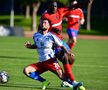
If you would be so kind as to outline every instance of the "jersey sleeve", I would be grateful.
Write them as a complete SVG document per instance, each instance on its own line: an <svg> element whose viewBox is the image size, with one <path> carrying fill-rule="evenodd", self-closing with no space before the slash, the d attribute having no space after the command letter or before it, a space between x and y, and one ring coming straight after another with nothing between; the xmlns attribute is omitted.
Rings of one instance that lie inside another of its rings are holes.
<svg viewBox="0 0 108 90"><path fill-rule="evenodd" d="M58 46L63 46L62 42L58 37L51 33L50 33L52 37L54 44L56 44Z"/></svg>
<svg viewBox="0 0 108 90"><path fill-rule="evenodd" d="M83 19L84 17L84 15L82 9L79 9L80 13L80 18Z"/></svg>
<svg viewBox="0 0 108 90"><path fill-rule="evenodd" d="M60 13L61 11L62 16L65 16L68 12L69 8L68 10L68 7L62 7L64 8L59 8Z"/></svg>

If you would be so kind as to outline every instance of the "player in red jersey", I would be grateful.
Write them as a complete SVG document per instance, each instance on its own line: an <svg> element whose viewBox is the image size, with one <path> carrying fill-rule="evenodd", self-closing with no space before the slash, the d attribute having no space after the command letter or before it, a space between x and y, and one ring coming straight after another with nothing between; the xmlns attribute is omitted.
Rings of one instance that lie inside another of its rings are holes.
<svg viewBox="0 0 108 90"><path fill-rule="evenodd" d="M75 44L76 44L77 38L78 33L80 24L83 25L85 20L84 17L84 16L83 12L81 8L72 8L72 9L68 11L67 16L66 14L68 26L67 27L67 32L69 37L68 42L68 44L71 50L72 50ZM72 6L73 5L78 3L77 0L75 0L72 2Z"/></svg>
<svg viewBox="0 0 108 90"><path fill-rule="evenodd" d="M54 35L55 33L57 37L58 36L61 40L62 38L62 22L63 16L67 13L68 9L69 8L63 7L65 8L58 8L57 6L57 2L56 1L52 2L51 2L49 6L47 11L44 11L46 12L42 15L41 19L46 18L49 20L50 20L52 27L50 27L54 29L51 29L51 31Z"/></svg>
<svg viewBox="0 0 108 90"><path fill-rule="evenodd" d="M69 8L57 8L57 3L55 0L53 3L52 1L47 11L42 15L41 20L45 18L46 18L50 21L52 26L50 30L50 32L51 32L61 39L62 39L62 20L64 15L68 12ZM71 70L71 69L70 65L71 67L74 61L73 59L67 59L69 60L65 59L62 59L62 56L66 58L65 56L61 55L59 56L59 60L61 60L63 64L64 70L66 75L70 80L70 82L71 80L73 85L77 83L78 82L74 82L75 80L74 81L74 76ZM58 53L57 54L58 56Z"/></svg>
<svg viewBox="0 0 108 90"><path fill-rule="evenodd" d="M76 9L80 7L82 7L86 5L91 1L89 0L85 0L85 1L81 3L82 2L74 4L73 4L68 7L64 7L58 8L56 0L52 0L52 1L53 2L49 3L49 7L48 8L43 14L41 18L41 19L46 18L50 21L53 29L51 29L51 32L58 36L61 40L62 38L62 21L63 17L67 14L69 10L75 8Z"/></svg>
<svg viewBox="0 0 108 90"><path fill-rule="evenodd" d="M48 10L42 15L41 19L47 18L51 23L52 27L51 26L50 32L54 34L61 39L62 39L62 22L63 16L67 13L68 9L69 8L58 8L57 6L57 2L56 1L52 1L49 6ZM72 62L71 60L68 64L68 61L64 61L65 59L60 58L62 56L59 56L59 59L63 64L63 65L65 72L67 75L71 80L72 81L74 81L74 77L73 73L69 73L71 72L70 64L73 64L73 60L74 59L69 59L72 60Z"/></svg>

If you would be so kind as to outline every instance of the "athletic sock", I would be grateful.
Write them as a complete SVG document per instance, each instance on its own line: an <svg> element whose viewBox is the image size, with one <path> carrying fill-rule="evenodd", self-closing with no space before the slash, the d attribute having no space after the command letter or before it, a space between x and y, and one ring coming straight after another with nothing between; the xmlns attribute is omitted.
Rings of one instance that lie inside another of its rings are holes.
<svg viewBox="0 0 108 90"><path fill-rule="evenodd" d="M63 64L66 76L68 76L68 78L72 81L74 81L74 76L71 70L71 68L69 64L64 64L64 66Z"/></svg>
<svg viewBox="0 0 108 90"><path fill-rule="evenodd" d="M70 66L71 69L73 66L73 64L69 64Z"/></svg>
<svg viewBox="0 0 108 90"><path fill-rule="evenodd" d="M31 72L29 75L29 77L35 80L37 80L41 82L47 81L46 80L38 74L40 73L38 72Z"/></svg>

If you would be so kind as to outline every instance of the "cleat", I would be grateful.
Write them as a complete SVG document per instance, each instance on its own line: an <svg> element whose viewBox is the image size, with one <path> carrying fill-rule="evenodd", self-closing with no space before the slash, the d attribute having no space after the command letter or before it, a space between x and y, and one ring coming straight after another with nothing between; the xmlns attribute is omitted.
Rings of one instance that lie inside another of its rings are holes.
<svg viewBox="0 0 108 90"><path fill-rule="evenodd" d="M42 90L45 90L50 83L48 81L44 81L43 83Z"/></svg>
<svg viewBox="0 0 108 90"><path fill-rule="evenodd" d="M80 86L79 85L78 90L86 90L84 86Z"/></svg>
<svg viewBox="0 0 108 90"><path fill-rule="evenodd" d="M77 90L79 87L83 86L83 83L81 82L77 82L73 84L73 90ZM83 90L82 88L81 90Z"/></svg>
<svg viewBox="0 0 108 90"><path fill-rule="evenodd" d="M64 81L61 83L61 87L68 87L73 88L73 85L67 82L68 81Z"/></svg>

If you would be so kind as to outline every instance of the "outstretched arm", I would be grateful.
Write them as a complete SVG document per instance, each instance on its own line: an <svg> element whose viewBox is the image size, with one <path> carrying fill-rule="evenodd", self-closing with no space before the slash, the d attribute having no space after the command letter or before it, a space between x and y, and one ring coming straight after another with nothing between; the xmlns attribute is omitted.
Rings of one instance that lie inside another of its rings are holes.
<svg viewBox="0 0 108 90"><path fill-rule="evenodd" d="M32 49L36 49L37 48L35 44L32 44L28 41L24 44L26 48Z"/></svg>
<svg viewBox="0 0 108 90"><path fill-rule="evenodd" d="M67 50L65 47L66 46L61 46L66 54L69 56L74 56L73 52L72 54L71 51Z"/></svg>

